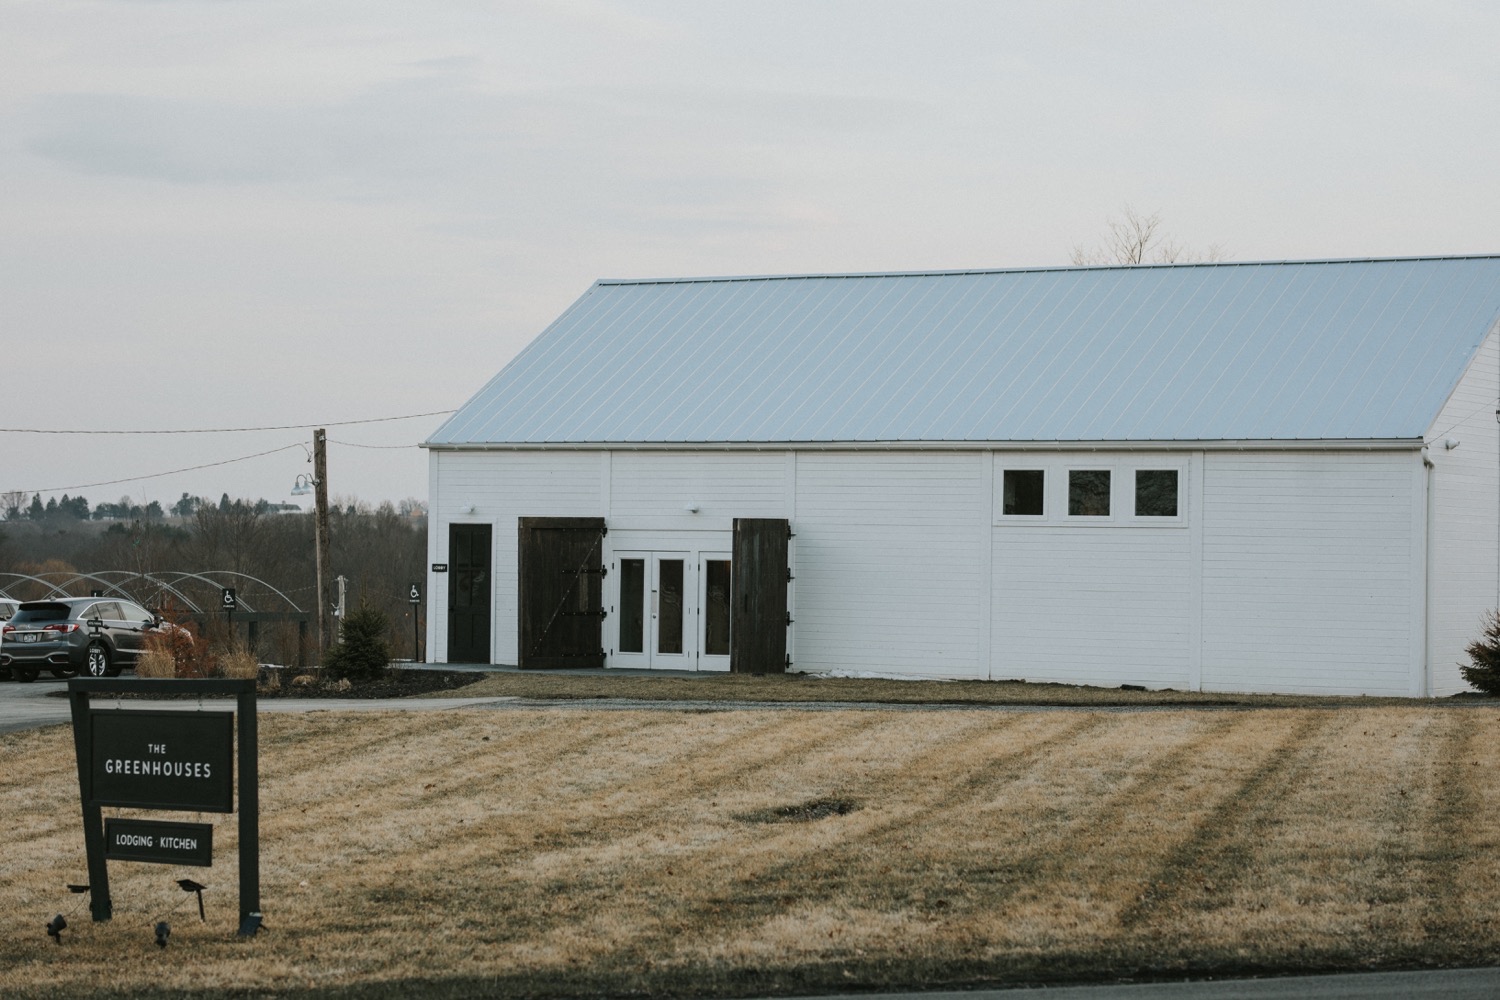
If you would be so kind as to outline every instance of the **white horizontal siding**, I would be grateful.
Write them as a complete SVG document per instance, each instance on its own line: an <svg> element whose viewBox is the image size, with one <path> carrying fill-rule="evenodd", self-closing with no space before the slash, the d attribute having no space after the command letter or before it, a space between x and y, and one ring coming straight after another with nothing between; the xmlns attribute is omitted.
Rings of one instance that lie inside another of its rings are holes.
<svg viewBox="0 0 1500 1000"><path fill-rule="evenodd" d="M448 525L452 523L489 523L492 527L492 662L516 664L518 648L518 518L538 516L556 517L599 516L603 513L602 453L561 451L557 452L433 452L432 460L439 489L434 495L432 519L435 524L432 562L448 562ZM447 662L447 582L445 574L429 574L430 660Z"/></svg>
<svg viewBox="0 0 1500 1000"><path fill-rule="evenodd" d="M993 677L1111 686L1126 683L1185 689L1190 686L1192 647L1191 538L1185 528L1006 526L995 529L993 548Z"/></svg>
<svg viewBox="0 0 1500 1000"><path fill-rule="evenodd" d="M1428 670L1430 694L1444 696L1470 689L1459 673L1458 664L1468 662L1464 647L1480 636L1482 615L1497 606L1497 563L1500 559L1500 540L1497 536L1500 500L1500 428L1494 413L1500 394L1500 334L1492 330L1428 434L1432 484ZM1447 438L1458 442L1457 448L1447 449L1443 443Z"/></svg>
<svg viewBox="0 0 1500 1000"><path fill-rule="evenodd" d="M696 453L615 451L611 456L611 520L626 526L633 517L680 516L689 503L699 508L697 516L703 520L742 517L784 517L787 497L784 453Z"/></svg>
<svg viewBox="0 0 1500 1000"><path fill-rule="evenodd" d="M985 676L979 660L977 597L982 586L981 555L988 536L980 454L843 454L799 453L796 464L795 541L795 667L809 671L855 670L951 677Z"/></svg>
<svg viewBox="0 0 1500 1000"><path fill-rule="evenodd" d="M1204 462L1202 599L1203 615L1202 683L1204 690L1407 695L1411 688L1414 614L1413 535L1415 452L1363 453L1208 453Z"/></svg>

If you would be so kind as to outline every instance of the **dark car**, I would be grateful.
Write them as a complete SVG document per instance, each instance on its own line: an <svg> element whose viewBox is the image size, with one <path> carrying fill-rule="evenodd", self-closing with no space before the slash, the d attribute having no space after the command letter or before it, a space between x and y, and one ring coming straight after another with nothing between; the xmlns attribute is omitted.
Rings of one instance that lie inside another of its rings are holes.
<svg viewBox="0 0 1500 1000"><path fill-rule="evenodd" d="M0 599L0 627L3 627L3 623L9 620L18 608L18 602L8 599ZM9 680L11 675L8 668L0 666L0 680ZM3 643L3 632L0 632L0 643Z"/></svg>
<svg viewBox="0 0 1500 1000"><path fill-rule="evenodd" d="M42 669L50 670L55 677L66 678L82 672L95 677L117 676L124 667L133 666L143 649L145 634L159 626L159 618L138 605L122 598L61 598L23 603L3 627L3 638L0 642L0 669L9 669L19 682L35 681Z"/></svg>

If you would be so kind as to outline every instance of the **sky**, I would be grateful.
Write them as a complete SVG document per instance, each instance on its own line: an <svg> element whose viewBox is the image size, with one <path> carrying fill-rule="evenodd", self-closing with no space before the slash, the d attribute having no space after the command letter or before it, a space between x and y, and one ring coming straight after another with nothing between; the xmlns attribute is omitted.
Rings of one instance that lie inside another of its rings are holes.
<svg viewBox="0 0 1500 1000"><path fill-rule="evenodd" d="M0 489L170 505L183 493L289 501L316 426L328 426L330 493L373 503L428 496L426 437L598 279L1068 265L1073 247L1096 245L1125 209L1160 214L1165 231L1191 249L1220 244L1235 261L1499 253L1500 4L1477 2L961 2L884 0L392 2L388 0L0 0ZM29 431L189 430L284 428L225 434L37 434Z"/></svg>

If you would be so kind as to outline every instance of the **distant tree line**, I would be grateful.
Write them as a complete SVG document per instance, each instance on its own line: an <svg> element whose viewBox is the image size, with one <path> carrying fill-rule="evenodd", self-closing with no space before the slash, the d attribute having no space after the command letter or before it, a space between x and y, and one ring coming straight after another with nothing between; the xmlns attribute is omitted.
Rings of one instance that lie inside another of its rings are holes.
<svg viewBox="0 0 1500 1000"><path fill-rule="evenodd" d="M137 520L160 521L167 517L192 518L200 508L216 506L207 498L183 493L180 499L165 510L159 501L152 500L144 504L138 503L128 496L123 496L116 502L103 501L91 508L88 499L80 495L72 497L65 493L59 498L52 495L44 504L39 493L33 493L28 504L24 492L11 491L0 495L0 514L6 521L107 520ZM255 501L238 499L231 501L226 492L217 503L218 510L226 510L235 505L249 505L258 513L301 511L296 504L274 503L263 498Z"/></svg>
<svg viewBox="0 0 1500 1000"><path fill-rule="evenodd" d="M0 585L10 596L29 600L47 595L46 588L23 577L122 572L163 577L171 573L240 573L266 582L268 589L242 582L239 598L256 611L288 611L288 600L316 620L314 515L264 500L220 498L218 502L185 494L165 512L159 503L106 502L91 506L84 496L42 499L37 495L0 494L0 575ZM407 599L409 585L426 578L426 504L414 499L372 506L352 498L335 498L330 506L331 583L338 575L347 578L346 611L369 605L385 613L391 621L390 643L396 657L413 656L413 610ZM295 624L281 630L260 629L263 656L291 663L297 654ZM193 591L193 580L176 584L202 608L217 608L218 592ZM164 591L132 595L151 606L174 603L175 597ZM84 580L71 589L86 595L92 585ZM311 663L317 660L316 650L303 649Z"/></svg>

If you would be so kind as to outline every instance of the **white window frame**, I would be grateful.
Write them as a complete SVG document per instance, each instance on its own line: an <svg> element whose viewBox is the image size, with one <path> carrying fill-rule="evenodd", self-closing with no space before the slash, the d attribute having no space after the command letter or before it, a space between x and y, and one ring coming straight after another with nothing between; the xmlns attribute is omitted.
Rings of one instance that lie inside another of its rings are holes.
<svg viewBox="0 0 1500 1000"><path fill-rule="evenodd" d="M1069 523L1111 523L1118 519L1119 507L1119 467L1112 463L1067 463L1062 476L1060 518ZM1109 476L1109 513L1104 515L1075 515L1070 512L1071 480L1073 472L1106 472Z"/></svg>
<svg viewBox="0 0 1500 1000"><path fill-rule="evenodd" d="M1102 528L1182 528L1188 526L1190 494L1191 460L1188 455L1142 452L1101 461L1098 455L1057 453L1041 456L1024 453L996 453L994 465L994 495L991 522L995 527ZM1176 471L1178 484L1177 515L1172 517L1137 515L1135 511L1135 472L1158 471ZM1074 471L1108 471L1110 475L1110 515L1068 515L1070 473ZM1006 471L1039 471L1044 473L1043 515L1004 514L1004 475Z"/></svg>
<svg viewBox="0 0 1500 1000"><path fill-rule="evenodd" d="M1048 461L1034 461L1028 464L1022 462L1001 464L996 464L996 493L994 517L996 523L1015 523L1030 524L1045 523L1051 520L1054 503L1050 493L1055 477L1055 470ZM1006 472L1038 472L1043 473L1043 511L1040 515L1026 514L1004 514L1004 478Z"/></svg>
<svg viewBox="0 0 1500 1000"><path fill-rule="evenodd" d="M1183 461L1174 461L1152 462L1133 463L1130 471L1128 495L1129 503L1129 513L1128 518L1130 522L1144 527L1181 525L1186 523L1188 463ZM1177 475L1177 495L1176 514L1172 516L1139 515L1135 512L1136 490L1136 473L1145 471L1174 471Z"/></svg>

